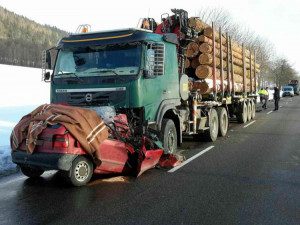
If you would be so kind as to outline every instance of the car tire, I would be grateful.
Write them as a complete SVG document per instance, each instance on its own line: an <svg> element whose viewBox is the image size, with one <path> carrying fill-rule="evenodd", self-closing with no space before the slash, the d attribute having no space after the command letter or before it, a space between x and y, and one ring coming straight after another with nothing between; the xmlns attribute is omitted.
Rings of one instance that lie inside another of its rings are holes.
<svg viewBox="0 0 300 225"><path fill-rule="evenodd" d="M41 176L44 172L44 170L40 168L35 168L24 166L20 166L22 173L26 176L32 178L37 178Z"/></svg>
<svg viewBox="0 0 300 225"><path fill-rule="evenodd" d="M177 134L176 127L172 119L163 119L162 123L161 134L160 140L162 141L164 149L164 154L175 154L177 150Z"/></svg>
<svg viewBox="0 0 300 225"><path fill-rule="evenodd" d="M72 166L69 172L69 175L66 180L74 186L78 186L77 187L86 185L91 179L91 178L93 174L93 164L89 158L83 156L79 156L75 158L72 163Z"/></svg>

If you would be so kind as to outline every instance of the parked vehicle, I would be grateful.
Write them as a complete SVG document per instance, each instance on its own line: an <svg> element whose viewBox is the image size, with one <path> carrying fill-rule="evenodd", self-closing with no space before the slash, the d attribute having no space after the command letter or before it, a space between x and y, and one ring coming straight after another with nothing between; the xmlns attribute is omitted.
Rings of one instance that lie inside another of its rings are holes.
<svg viewBox="0 0 300 225"><path fill-rule="evenodd" d="M290 80L288 86L292 86L294 91L294 94L299 95L299 85L298 80Z"/></svg>
<svg viewBox="0 0 300 225"><path fill-rule="evenodd" d="M283 89L283 94L282 95L283 97L287 96L294 97L294 88L291 86L285 86Z"/></svg>

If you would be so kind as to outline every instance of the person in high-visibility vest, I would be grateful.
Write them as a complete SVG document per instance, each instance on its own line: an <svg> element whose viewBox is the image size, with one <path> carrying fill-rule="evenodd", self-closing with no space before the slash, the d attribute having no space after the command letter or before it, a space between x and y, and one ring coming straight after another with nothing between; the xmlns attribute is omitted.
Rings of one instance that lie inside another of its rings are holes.
<svg viewBox="0 0 300 225"><path fill-rule="evenodd" d="M260 97L260 103L263 104L264 98L264 93L263 95L264 88L261 88L258 92L258 93Z"/></svg>
<svg viewBox="0 0 300 225"><path fill-rule="evenodd" d="M267 104L269 97L268 88L267 86L265 90L263 90L264 97L264 101L265 100L263 105L262 108L267 109Z"/></svg>

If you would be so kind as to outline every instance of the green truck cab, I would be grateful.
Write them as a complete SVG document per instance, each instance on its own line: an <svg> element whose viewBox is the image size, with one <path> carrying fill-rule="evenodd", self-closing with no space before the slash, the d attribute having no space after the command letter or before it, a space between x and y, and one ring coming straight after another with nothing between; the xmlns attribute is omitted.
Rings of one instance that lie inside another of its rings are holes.
<svg viewBox="0 0 300 225"><path fill-rule="evenodd" d="M182 120L177 109L181 103L181 95L188 96L188 78L181 84L184 88L180 88L180 77L178 73L178 64L176 44L177 38L175 34L158 35L143 29L125 29L114 31L74 34L60 40L55 50L57 54L55 58L53 73L45 75L44 80L51 82L51 103L66 103L73 106L88 107L92 108L106 106L112 106L120 113L126 113L134 128L141 128L145 122L155 130L160 132L160 137L164 142L168 142L167 152L172 152L181 141L182 134L180 126ZM46 54L49 67L51 63L51 54Z"/></svg>

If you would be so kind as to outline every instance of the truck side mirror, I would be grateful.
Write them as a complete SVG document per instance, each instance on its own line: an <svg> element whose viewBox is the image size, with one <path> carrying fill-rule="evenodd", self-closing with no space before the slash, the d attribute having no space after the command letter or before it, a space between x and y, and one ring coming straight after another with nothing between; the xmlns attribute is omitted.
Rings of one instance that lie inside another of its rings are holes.
<svg viewBox="0 0 300 225"><path fill-rule="evenodd" d="M144 72L144 77L147 79L155 78L156 76L154 74L155 58L155 51L152 49L147 49L146 56L146 64Z"/></svg>
<svg viewBox="0 0 300 225"><path fill-rule="evenodd" d="M46 72L44 75L44 81L50 81L50 72Z"/></svg>
<svg viewBox="0 0 300 225"><path fill-rule="evenodd" d="M52 69L51 66L52 68L51 64L52 66L51 61L51 55L49 50L47 51L46 52L46 60L48 68L46 69Z"/></svg>

